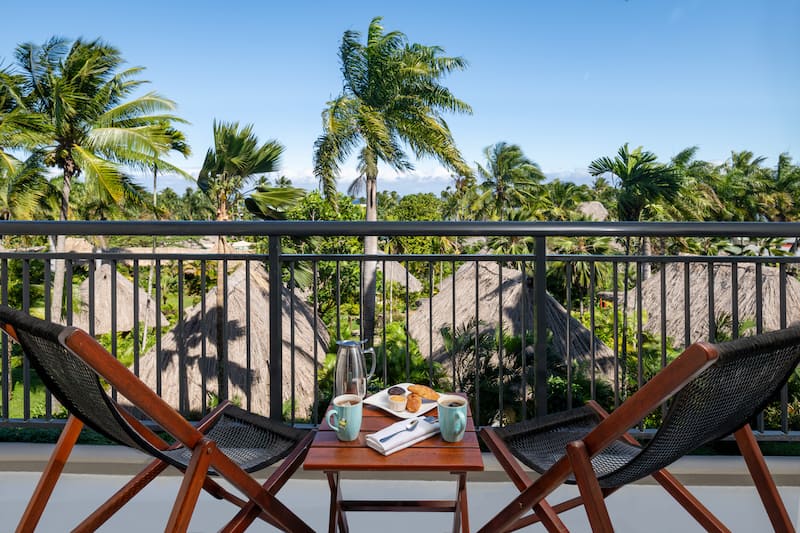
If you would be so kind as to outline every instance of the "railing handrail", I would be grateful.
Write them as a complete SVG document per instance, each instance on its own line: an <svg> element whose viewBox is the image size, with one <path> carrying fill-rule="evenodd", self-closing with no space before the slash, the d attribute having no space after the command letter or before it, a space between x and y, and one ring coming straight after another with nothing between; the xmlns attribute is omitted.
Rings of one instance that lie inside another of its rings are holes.
<svg viewBox="0 0 800 533"><path fill-rule="evenodd" d="M362 236L375 235L398 236L424 236L434 234L454 236L557 236L566 237L576 235L588 236L683 237L701 236L782 237L800 236L800 222L519 222L497 221L487 222L465 221L418 221L408 222L386 221L369 222L359 221L104 221L10 221L0 221L0 235L127 235L132 236L213 235L260 236L336 236L341 235Z"/></svg>

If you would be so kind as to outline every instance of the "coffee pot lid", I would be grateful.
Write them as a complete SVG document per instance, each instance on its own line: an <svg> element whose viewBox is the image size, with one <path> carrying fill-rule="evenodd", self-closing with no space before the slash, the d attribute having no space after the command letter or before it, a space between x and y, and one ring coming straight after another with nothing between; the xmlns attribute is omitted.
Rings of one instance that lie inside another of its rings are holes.
<svg viewBox="0 0 800 533"><path fill-rule="evenodd" d="M361 347L365 341L349 340L337 340L336 343L338 346L353 347Z"/></svg>

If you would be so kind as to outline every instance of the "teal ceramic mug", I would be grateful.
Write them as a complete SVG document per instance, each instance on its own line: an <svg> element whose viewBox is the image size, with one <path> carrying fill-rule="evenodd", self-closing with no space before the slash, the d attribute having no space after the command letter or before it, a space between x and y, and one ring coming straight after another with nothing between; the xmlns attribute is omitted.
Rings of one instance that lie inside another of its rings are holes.
<svg viewBox="0 0 800 533"><path fill-rule="evenodd" d="M449 394L451 395L441 395L437 401L438 405L438 414L442 439L448 442L459 442L463 437L466 429L467 409L467 400L461 396Z"/></svg>
<svg viewBox="0 0 800 533"><path fill-rule="evenodd" d="M363 406L361 397L354 394L344 394L334 398L332 409L328 412L327 419L328 425L336 432L338 440L345 441L352 441L358 438L362 420L362 410Z"/></svg>

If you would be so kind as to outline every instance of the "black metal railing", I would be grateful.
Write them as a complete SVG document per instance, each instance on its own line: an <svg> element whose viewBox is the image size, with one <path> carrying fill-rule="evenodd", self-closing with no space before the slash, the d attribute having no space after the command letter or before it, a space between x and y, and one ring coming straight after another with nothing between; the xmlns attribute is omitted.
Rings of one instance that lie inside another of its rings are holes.
<svg viewBox="0 0 800 533"><path fill-rule="evenodd" d="M83 326L185 415L201 415L221 399L233 399L245 408L298 423L317 423L328 389L329 368L336 338L363 335L364 264L373 261L380 267L375 343L380 357L376 387L394 381L424 380L469 391L473 410L483 425L536 416L594 398L613 408L686 345L698 340L719 340L781 327L798 318L800 257L761 250L745 256L743 248L767 238L771 244L800 235L799 223L598 223L224 222L5 222L0 222L0 234L16 246L0 251L0 300L52 319ZM0 425L58 424L61 411L37 381L35 374L4 340L2 346L2 380ZM310 238L358 238L376 234L386 241L402 236L469 238L477 248L492 238L530 241L516 253L478 250L443 253L364 254L338 250L319 250ZM54 252L42 240L56 235L149 237L159 241L156 251L108 248L94 251ZM759 438L797 439L800 402L787 387L773 409L758 418ZM177 237L240 237L252 240L252 252L232 249L167 250L162 242ZM740 247L719 253L679 254L686 238L712 239ZM606 254L558 252L556 241L609 240ZM51 305L56 272L66 275L61 308ZM652 242L653 254L632 253L630 242ZM21 238L42 241L39 249L22 249Z"/></svg>

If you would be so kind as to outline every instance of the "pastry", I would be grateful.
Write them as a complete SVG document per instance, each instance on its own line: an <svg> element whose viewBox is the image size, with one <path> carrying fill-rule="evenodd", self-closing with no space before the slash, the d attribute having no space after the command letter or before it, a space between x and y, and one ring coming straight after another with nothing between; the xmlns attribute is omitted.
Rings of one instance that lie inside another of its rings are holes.
<svg viewBox="0 0 800 533"><path fill-rule="evenodd" d="M417 411L421 407L422 403L422 397L418 394L413 392L408 395L406 405L406 410L413 413Z"/></svg>
<svg viewBox="0 0 800 533"><path fill-rule="evenodd" d="M414 384L407 387L410 391L419 395L424 399L433 400L437 400L439 397L439 393L435 391L431 388L427 386Z"/></svg>
<svg viewBox="0 0 800 533"><path fill-rule="evenodd" d="M389 395L388 399L390 408L394 411L401 411L406 408L407 400L405 396L401 394L395 395Z"/></svg>

